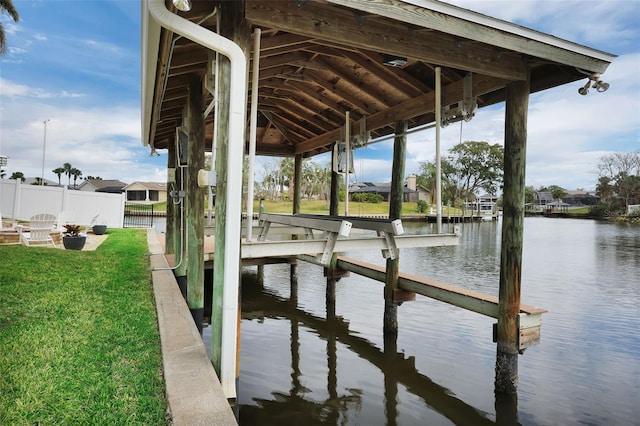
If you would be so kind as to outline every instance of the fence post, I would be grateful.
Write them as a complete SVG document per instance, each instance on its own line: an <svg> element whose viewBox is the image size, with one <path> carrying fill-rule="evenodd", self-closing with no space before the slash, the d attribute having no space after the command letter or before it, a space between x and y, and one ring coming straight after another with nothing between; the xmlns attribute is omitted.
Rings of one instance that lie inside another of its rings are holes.
<svg viewBox="0 0 640 426"><path fill-rule="evenodd" d="M21 209L20 211L21 201L21 180L17 179L15 184L16 186L14 194L13 219L16 220L20 219Z"/></svg>

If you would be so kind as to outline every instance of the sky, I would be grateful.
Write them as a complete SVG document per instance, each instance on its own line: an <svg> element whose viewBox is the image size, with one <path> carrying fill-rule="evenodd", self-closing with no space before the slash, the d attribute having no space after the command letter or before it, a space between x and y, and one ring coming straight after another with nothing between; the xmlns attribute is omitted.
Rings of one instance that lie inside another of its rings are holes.
<svg viewBox="0 0 640 426"><path fill-rule="evenodd" d="M166 181L166 151L160 150L161 155L152 157L141 141L141 95L140 60L141 8L138 0L12 0L22 20L16 24L5 14L0 17L6 33L7 53L0 58L0 154L8 156L7 177L16 171L58 182L52 170L68 162L88 175L130 183L136 181ZM618 55L602 78L611 85L607 92L580 96L577 90L587 79L531 95L529 104L526 184L536 187L558 185L568 190L577 189L594 190L597 180L597 163L602 156L617 152L631 152L640 148L640 0L583 1L543 1L537 0L507 1L451 0L450 3L613 54ZM503 144L504 135L504 104L479 109L471 122L453 124L443 129L441 146L443 153L461 141L472 140ZM356 174L350 181L390 182L392 140L373 144L354 152ZM408 137L406 175L419 172L420 164L435 160L435 130L425 130ZM256 159L256 180L260 180L276 159L269 157ZM330 159L324 155L311 159L324 167Z"/></svg>

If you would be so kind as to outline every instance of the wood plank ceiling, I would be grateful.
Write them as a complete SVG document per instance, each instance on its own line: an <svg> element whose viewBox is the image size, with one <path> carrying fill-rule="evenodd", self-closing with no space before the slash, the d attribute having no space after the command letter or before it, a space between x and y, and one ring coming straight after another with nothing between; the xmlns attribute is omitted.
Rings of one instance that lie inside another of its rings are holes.
<svg viewBox="0 0 640 426"><path fill-rule="evenodd" d="M480 108L504 100L504 86L510 81L526 78L527 66L531 71L531 92L586 78L584 72L574 66L525 54L451 34L334 4L326 1L296 0L245 1L245 16L252 29L258 27L262 30L260 56L257 154L287 156L298 154L310 156L327 151L340 138L346 111L350 111L355 134L363 121L373 138L392 133L395 120L409 119L409 128L434 121L434 68L442 66L443 106L462 101L464 76L472 72L474 94ZM154 116L158 118L151 129L150 143L157 149L164 149L175 136L175 127L179 125L188 94L187 87L191 75L206 76L210 52L185 38L175 36L163 28L155 87ZM212 31L216 31L215 1L194 1L193 9L180 15ZM210 147L213 134L213 114L209 114L205 121L206 145ZM396 67L384 65L388 54L406 58L406 63ZM205 89L206 105L212 102L212 95ZM222 3L220 18L224 20L224 1Z"/></svg>

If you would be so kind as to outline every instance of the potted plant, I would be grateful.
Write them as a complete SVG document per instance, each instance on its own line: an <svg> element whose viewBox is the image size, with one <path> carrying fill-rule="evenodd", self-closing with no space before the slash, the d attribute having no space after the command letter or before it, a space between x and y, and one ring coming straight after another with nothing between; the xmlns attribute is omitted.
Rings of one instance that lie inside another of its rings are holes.
<svg viewBox="0 0 640 426"><path fill-rule="evenodd" d="M96 224L92 226L92 230L95 235L102 235L106 233L107 225L105 224Z"/></svg>
<svg viewBox="0 0 640 426"><path fill-rule="evenodd" d="M79 225L72 224L64 225L65 230L63 233L63 238L62 238L65 249L74 250L82 250L86 242L86 235L81 234Z"/></svg>
<svg viewBox="0 0 640 426"><path fill-rule="evenodd" d="M106 221L104 221L104 220L97 224L97 220L99 216L99 214L94 217L94 218L92 222L92 230L95 236L96 235L101 235L105 234L107 228Z"/></svg>

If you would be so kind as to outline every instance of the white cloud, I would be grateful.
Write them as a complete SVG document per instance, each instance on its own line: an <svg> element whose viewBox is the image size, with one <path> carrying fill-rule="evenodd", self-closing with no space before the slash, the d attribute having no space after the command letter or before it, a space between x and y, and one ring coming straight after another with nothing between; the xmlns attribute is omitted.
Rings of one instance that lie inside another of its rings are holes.
<svg viewBox="0 0 640 426"><path fill-rule="evenodd" d="M2 90L0 93L0 97L5 97L12 98L19 97L40 99L61 98L76 98L85 96L84 94L68 92L63 90L63 91L57 93L49 92L41 88L33 88L4 79L0 78L0 85L2 86Z"/></svg>

